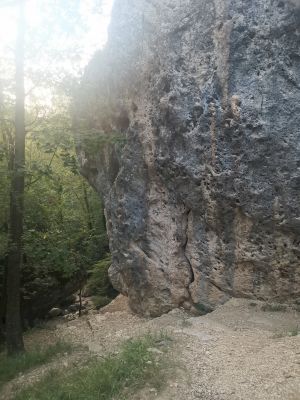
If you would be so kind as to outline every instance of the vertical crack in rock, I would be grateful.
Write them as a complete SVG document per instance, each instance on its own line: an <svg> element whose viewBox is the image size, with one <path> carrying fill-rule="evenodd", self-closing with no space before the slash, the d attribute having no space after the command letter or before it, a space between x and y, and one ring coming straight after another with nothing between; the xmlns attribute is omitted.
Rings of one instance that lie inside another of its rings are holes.
<svg viewBox="0 0 300 400"><path fill-rule="evenodd" d="M192 216L192 210L190 210L188 209L184 214L183 219L184 217L184 222L185 230L184 228L185 235L183 247L183 252L186 260L188 264L190 270L190 274L191 278L190 279L189 286L195 281L195 277L193 268L189 258L188 252L189 232L190 217Z"/></svg>

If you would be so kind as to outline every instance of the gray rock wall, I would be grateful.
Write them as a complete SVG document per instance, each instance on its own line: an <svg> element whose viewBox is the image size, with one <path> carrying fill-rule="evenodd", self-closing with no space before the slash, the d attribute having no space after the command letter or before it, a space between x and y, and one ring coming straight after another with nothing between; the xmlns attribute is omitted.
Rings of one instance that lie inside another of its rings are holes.
<svg viewBox="0 0 300 400"><path fill-rule="evenodd" d="M108 226L113 262L110 272L113 283L118 290L129 296L131 308L138 313L155 316L181 305L188 308L194 304L208 311L233 296L275 301L293 301L300 298L300 6L296 0L115 0L109 40L106 49L94 57L87 69L76 107L75 123L79 140L78 153L83 173L105 199ZM94 138L111 137L110 143L88 141L89 132ZM122 136L124 143L115 143L113 138Z"/></svg>

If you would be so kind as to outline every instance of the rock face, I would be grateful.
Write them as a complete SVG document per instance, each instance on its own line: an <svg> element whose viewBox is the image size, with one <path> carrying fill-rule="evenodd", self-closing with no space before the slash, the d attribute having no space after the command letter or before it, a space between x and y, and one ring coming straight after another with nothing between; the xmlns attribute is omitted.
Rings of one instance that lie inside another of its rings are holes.
<svg viewBox="0 0 300 400"><path fill-rule="evenodd" d="M113 263L110 273L114 286L128 297L131 308L138 313L155 316L181 305L188 308L193 304L208 311L233 296L275 301L293 301L300 298L300 6L295 0L115 0L108 44L103 52L96 54L87 69L77 101L75 124L78 140L78 153L83 173L104 197ZM113 140L121 136L125 142Z"/></svg>

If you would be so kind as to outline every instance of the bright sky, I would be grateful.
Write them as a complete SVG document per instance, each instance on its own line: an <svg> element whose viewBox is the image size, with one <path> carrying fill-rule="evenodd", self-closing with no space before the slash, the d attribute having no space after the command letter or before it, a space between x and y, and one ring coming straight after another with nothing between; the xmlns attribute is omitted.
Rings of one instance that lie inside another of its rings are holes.
<svg viewBox="0 0 300 400"><path fill-rule="evenodd" d="M95 4L99 4L99 0L80 0L80 8L82 19L88 28L87 32L81 37L80 44L84 49L84 54L80 55L85 61L86 64L96 50L104 46L107 40L107 30L110 18L113 0L103 0L100 14L99 9L95 11ZM11 6L5 6L5 5L13 2L9 0L0 0L0 56L7 53L7 48L13 48L15 40L17 20L15 7ZM47 4L47 0L27 0L26 5L27 23L30 28L34 29L38 27L42 20L41 12L39 7L42 3ZM59 43L56 44L59 48Z"/></svg>
<svg viewBox="0 0 300 400"><path fill-rule="evenodd" d="M27 34L25 62L25 81L25 90L31 94L25 101L30 105L37 101L46 106L52 106L54 93L47 79L54 73L58 80L63 78L65 70L77 76L83 72L84 68L97 50L103 48L107 40L107 30L110 20L111 11L114 0L69 0L70 8L64 7L65 15L51 15L55 20L48 20L48 13L42 10L51 4L48 0L26 0L26 14L27 32L32 34ZM8 6L14 1L10 0L0 0L0 85L5 92L13 80L11 74L14 63L14 51L17 28L17 11L15 6ZM76 24L73 19L75 6L72 9L72 2L80 4L80 22L87 28L76 32ZM42 73L38 88L29 77L32 72L37 76ZM55 25L64 31L65 35L61 37L55 33ZM57 0L59 5L67 5L67 0ZM75 24L75 31L70 34L69 31L74 29ZM7 83L3 83L6 78Z"/></svg>

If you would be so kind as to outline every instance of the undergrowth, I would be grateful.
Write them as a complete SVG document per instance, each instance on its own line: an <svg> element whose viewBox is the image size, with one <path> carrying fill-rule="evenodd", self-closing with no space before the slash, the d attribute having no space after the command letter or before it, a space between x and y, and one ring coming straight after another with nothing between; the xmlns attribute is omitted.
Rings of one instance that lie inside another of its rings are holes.
<svg viewBox="0 0 300 400"><path fill-rule="evenodd" d="M37 347L30 351L28 351L14 357L9 357L4 353L0 354L0 390L3 385L11 380L16 377L19 373L23 373L33 368L46 363L53 359L56 355L64 353L70 353L72 350L72 346L67 343L60 341L56 343L45 348Z"/></svg>
<svg viewBox="0 0 300 400"><path fill-rule="evenodd" d="M162 351L156 352L151 351L153 347L157 344L157 338L147 335L146 337L136 340L131 340L125 344L117 355L112 355L100 360L95 358L90 360L83 366L74 370L54 371L53 369L46 377L36 384L20 392L15 398L15 400L114 400L123 400L131 398L131 394L147 385L158 390L162 386L163 378L164 353Z"/></svg>
<svg viewBox="0 0 300 400"><path fill-rule="evenodd" d="M111 264L111 258L112 257L108 256L94 265L91 269L87 284L87 289L89 294L92 295L92 300L96 308L98 309L108 304L116 297L118 293L113 287L109 279L108 270Z"/></svg>

